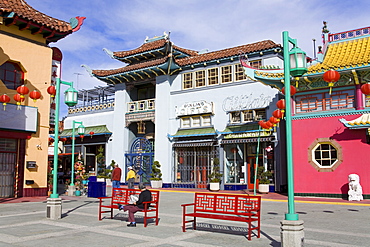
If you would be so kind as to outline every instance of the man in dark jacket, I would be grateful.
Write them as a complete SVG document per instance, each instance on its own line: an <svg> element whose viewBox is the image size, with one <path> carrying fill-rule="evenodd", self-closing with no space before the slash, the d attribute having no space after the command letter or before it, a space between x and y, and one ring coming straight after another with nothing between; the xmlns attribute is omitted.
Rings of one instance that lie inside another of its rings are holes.
<svg viewBox="0 0 370 247"><path fill-rule="evenodd" d="M123 205L119 205L119 210L122 210L122 208L125 212L128 211L128 217L130 224L126 225L129 227L136 227L136 223L134 215L137 211L141 211L144 210L144 202L147 202L152 201L152 196L150 191L146 189L146 186L142 183L139 184L139 188L141 191L138 201L132 204L124 206Z"/></svg>

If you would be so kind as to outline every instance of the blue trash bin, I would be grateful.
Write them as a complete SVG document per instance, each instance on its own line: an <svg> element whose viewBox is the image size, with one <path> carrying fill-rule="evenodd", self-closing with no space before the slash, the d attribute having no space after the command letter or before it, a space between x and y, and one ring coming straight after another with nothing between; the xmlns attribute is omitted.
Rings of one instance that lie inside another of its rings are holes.
<svg viewBox="0 0 370 247"><path fill-rule="evenodd" d="M97 182L97 176L91 176L87 179L89 179L89 182Z"/></svg>
<svg viewBox="0 0 370 247"><path fill-rule="evenodd" d="M94 198L101 197L105 197L106 195L106 182L91 182L91 180L88 184L88 197L96 197Z"/></svg>

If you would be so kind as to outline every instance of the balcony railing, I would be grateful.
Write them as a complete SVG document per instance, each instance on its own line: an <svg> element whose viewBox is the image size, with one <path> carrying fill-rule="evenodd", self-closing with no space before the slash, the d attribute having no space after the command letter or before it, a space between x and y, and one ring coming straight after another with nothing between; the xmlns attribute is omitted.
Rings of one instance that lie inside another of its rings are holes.
<svg viewBox="0 0 370 247"><path fill-rule="evenodd" d="M148 111L155 110L155 99L147 99L149 100L145 100L135 101L127 103L127 112L130 113Z"/></svg>

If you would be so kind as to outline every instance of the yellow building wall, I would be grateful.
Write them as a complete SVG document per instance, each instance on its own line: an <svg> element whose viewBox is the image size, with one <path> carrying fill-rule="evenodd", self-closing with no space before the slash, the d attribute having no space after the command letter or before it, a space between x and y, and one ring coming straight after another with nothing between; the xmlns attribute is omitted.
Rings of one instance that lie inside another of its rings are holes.
<svg viewBox="0 0 370 247"><path fill-rule="evenodd" d="M47 92L47 89L50 84L51 79L52 49L45 44L45 40L40 34L36 35L32 35L28 30L21 31L15 26L6 27L5 25L0 25L0 40L0 65L8 60L18 62L24 70L25 85L29 88L30 92L35 89L41 92L41 98L34 103L32 99L27 95L22 105L34 106L38 108L38 115L37 132L31 135L30 139L26 141L26 147L25 162L29 161L36 161L37 165L37 169L27 169L25 163L24 167L24 188L47 188L48 156L49 121L50 105L50 96ZM13 97L17 92L6 88L4 84L0 80L0 90L1 94L6 93L11 97L11 103L15 104ZM26 185L25 180L34 180L34 185Z"/></svg>

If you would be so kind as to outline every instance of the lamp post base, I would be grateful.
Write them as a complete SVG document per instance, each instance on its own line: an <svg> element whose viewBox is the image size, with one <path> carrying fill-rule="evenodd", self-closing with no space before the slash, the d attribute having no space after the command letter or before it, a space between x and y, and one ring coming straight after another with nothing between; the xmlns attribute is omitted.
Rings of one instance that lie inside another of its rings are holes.
<svg viewBox="0 0 370 247"><path fill-rule="evenodd" d="M69 185L68 188L68 196L74 196L75 189L75 185Z"/></svg>
<svg viewBox="0 0 370 247"><path fill-rule="evenodd" d="M47 198L47 208L46 217L53 220L61 219L62 207L62 199L60 198Z"/></svg>
<svg viewBox="0 0 370 247"><path fill-rule="evenodd" d="M303 223L305 223L301 220L283 220L279 223L281 223L281 246L284 247L299 247L304 246L304 228Z"/></svg>

